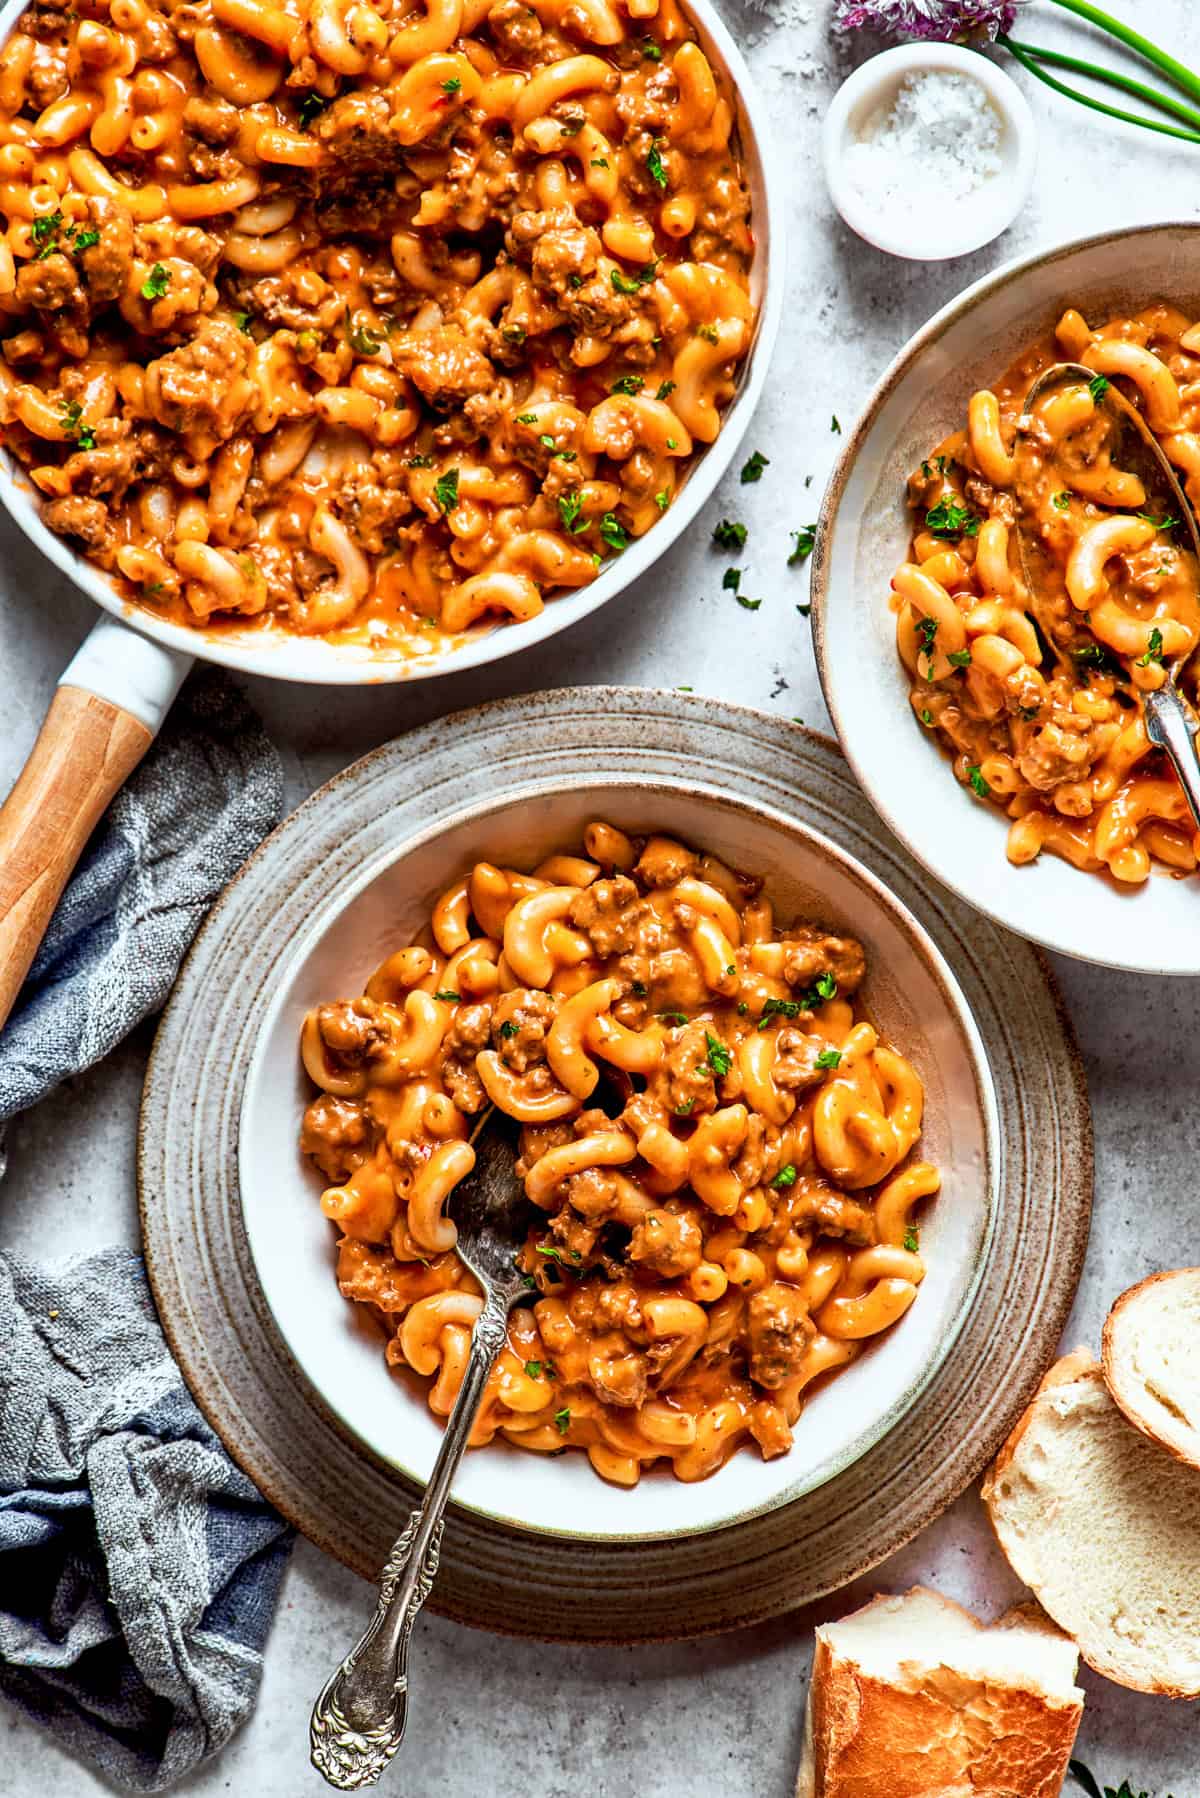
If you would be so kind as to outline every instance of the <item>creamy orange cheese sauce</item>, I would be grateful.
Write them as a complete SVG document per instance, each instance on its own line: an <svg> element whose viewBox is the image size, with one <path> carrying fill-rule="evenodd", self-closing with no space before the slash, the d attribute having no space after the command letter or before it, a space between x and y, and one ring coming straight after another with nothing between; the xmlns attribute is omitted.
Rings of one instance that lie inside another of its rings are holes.
<svg viewBox="0 0 1200 1798"><path fill-rule="evenodd" d="M327 1182L321 1206L339 1230L338 1279L344 1296L369 1308L387 1330L387 1361L428 1378L430 1408L448 1415L460 1386L482 1294L458 1256L446 1199L475 1163L469 1132L490 1104L520 1124L519 1172L538 1219L520 1256L530 1300L512 1313L507 1344L489 1381L472 1442L503 1438L540 1453L580 1447L601 1476L627 1486L660 1459L683 1481L710 1476L743 1444L755 1443L764 1457L785 1453L812 1381L853 1360L864 1341L895 1324L914 1300L925 1271L913 1209L939 1189L938 1169L910 1158L922 1127L923 1087L911 1065L863 1016L856 997L866 966L859 942L804 923L781 928L759 882L668 837L639 839L594 822L579 854L555 855L528 874L479 862L437 902L428 929L381 964L361 998L319 1005L304 1023L303 1062L320 1091L305 1115L302 1144Z"/></svg>
<svg viewBox="0 0 1200 1798"><path fill-rule="evenodd" d="M86 0L69 10L31 6L0 56L0 350L2 440L28 469L48 524L83 548L129 598L181 623L271 627L368 643L386 654L427 654L482 620L534 617L547 597L580 586L667 511L693 455L716 437L751 337L749 198L734 138L734 102L674 0L187 0Z"/></svg>
<svg viewBox="0 0 1200 1798"><path fill-rule="evenodd" d="M1052 337L1031 347L994 388L973 395L966 428L936 446L908 483L917 519L910 560L893 577L899 652L913 680L910 700L917 718L951 754L956 778L1009 816L1008 856L1015 864L1033 861L1043 848L1129 885L1145 881L1155 863L1179 875L1196 870L1200 840L1179 782L1146 735L1140 694L1163 683L1165 664L1191 655L1200 639L1200 575L1183 520L1148 509L1147 490L1135 472L1112 464L1102 402L1107 382L1133 402L1175 469L1193 506L1200 500L1200 322L1162 303L1093 327L1074 309L1064 313ZM1033 544L1040 588L1049 595L1048 642L1033 619L1017 544L1019 519ZM1061 360L1080 362L1095 374L1042 395L1019 427L1025 400L1040 372ZM1194 663L1181 678L1186 693L1196 697Z"/></svg>

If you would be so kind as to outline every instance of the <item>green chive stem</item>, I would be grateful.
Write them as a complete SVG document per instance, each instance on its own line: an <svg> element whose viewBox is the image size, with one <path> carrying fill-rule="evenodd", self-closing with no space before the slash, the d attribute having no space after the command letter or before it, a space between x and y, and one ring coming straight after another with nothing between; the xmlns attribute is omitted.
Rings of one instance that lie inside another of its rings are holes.
<svg viewBox="0 0 1200 1798"><path fill-rule="evenodd" d="M1061 52L1028 44L1006 36L1003 40L1012 51L1021 51L1043 64L1081 74L1124 91L1164 111L1200 131L1200 110L1119 72Z"/></svg>
<svg viewBox="0 0 1200 1798"><path fill-rule="evenodd" d="M1060 82L1048 73L1024 50L1019 48L1004 34L999 34L996 41L1003 45L1027 71L1055 91L1098 113L1185 141L1200 143L1200 132L1188 131L1110 106ZM1059 4L1066 4L1068 0L1055 0Z"/></svg>
<svg viewBox="0 0 1200 1798"><path fill-rule="evenodd" d="M1139 33L1086 0L1054 0L1055 4L1095 25L1101 30L1125 44L1162 73L1174 85L1194 99L1200 100L1200 78L1190 69Z"/></svg>

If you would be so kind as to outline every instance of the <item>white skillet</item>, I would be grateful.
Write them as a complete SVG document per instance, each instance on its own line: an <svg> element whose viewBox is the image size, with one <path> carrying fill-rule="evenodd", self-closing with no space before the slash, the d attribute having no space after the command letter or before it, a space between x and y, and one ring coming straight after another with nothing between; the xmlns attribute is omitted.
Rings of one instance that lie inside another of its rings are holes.
<svg viewBox="0 0 1200 1798"><path fill-rule="evenodd" d="M552 601L530 623L473 629L445 656L387 660L369 650L258 630L211 633L175 625L119 597L105 575L42 524L29 478L0 450L0 503L41 552L103 609L101 617L66 670L28 761L0 812L0 1028L5 1021L67 879L106 806L145 754L195 657L244 672L300 682L333 685L375 685L456 673L530 648L599 608L644 574L692 522L728 467L762 391L782 311L785 250L781 175L770 146L769 120L741 55L709 0L687 0L706 54L727 74L737 94L740 141L751 189L756 245L750 288L759 312L756 337L719 437L695 462L674 504L659 523L610 564L587 589ZM0 44L7 41L28 0L9 0L0 10Z"/></svg>

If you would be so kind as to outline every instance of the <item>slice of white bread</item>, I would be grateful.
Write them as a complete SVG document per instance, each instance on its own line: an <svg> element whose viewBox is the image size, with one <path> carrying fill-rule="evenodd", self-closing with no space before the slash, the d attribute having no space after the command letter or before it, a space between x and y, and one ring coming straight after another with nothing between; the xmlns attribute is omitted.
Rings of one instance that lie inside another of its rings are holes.
<svg viewBox="0 0 1200 1798"><path fill-rule="evenodd" d="M1059 1798L1082 1711L1084 1694L1075 1687L1076 1647L1033 1605L1022 1606L988 1628L955 1603L918 1586L903 1596L879 1597L841 1621L817 1628L797 1798Z"/></svg>
<svg viewBox="0 0 1200 1798"><path fill-rule="evenodd" d="M1103 1331L1102 1363L1105 1380L1114 1400L1131 1423L1181 1461L1200 1470L1200 1267L1155 1274L1117 1298Z"/></svg>
<svg viewBox="0 0 1200 1798"><path fill-rule="evenodd" d="M1115 1683L1142 1691L1187 1698L1200 1694L1200 1474L1170 1457L1130 1425L1110 1397L1100 1366L1084 1349L1061 1360L1051 1369L984 1480L983 1497L1002 1549L1018 1577L1033 1589L1050 1617L1074 1639L1085 1662Z"/></svg>

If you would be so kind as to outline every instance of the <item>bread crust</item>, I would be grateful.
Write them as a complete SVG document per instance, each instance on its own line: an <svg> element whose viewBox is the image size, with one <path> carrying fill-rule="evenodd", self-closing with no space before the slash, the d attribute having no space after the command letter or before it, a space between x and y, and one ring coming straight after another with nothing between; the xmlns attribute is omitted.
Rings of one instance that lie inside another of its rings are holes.
<svg viewBox="0 0 1200 1798"><path fill-rule="evenodd" d="M1095 1382L1111 1398L1101 1365L1089 1349L1081 1348L1065 1356L1049 1370L982 1481L981 1495L999 1546L1015 1575L1030 1587L1044 1605L1044 1588L1018 1563L1002 1525L1005 1509L996 1489L1017 1458L1023 1438L1036 1419L1040 1399L1050 1389L1079 1381ZM1182 1699L1200 1697L1200 1691L1188 1685L1155 1680L1142 1682L1116 1660L1098 1649L1095 1643L1084 1643L1074 1637L1082 1659L1098 1673L1127 1689Z"/></svg>
<svg viewBox="0 0 1200 1798"><path fill-rule="evenodd" d="M1183 1464L1200 1470L1200 1456L1189 1455L1181 1445L1158 1433L1147 1413L1139 1406L1135 1394L1123 1389L1118 1368L1115 1335L1124 1312L1157 1285L1187 1277L1194 1279L1200 1278L1200 1268L1193 1267L1158 1272L1129 1289L1114 1302L1104 1326L1102 1337L1101 1364L1106 1385L1113 1400L1126 1418L1137 1430Z"/></svg>
<svg viewBox="0 0 1200 1798"><path fill-rule="evenodd" d="M1059 1701L945 1666L913 1670L910 1686L865 1673L818 1629L809 1698L809 1739L797 1798L949 1798L1058 1798L1082 1713L1082 1701ZM1047 1618L1024 1607L992 1627L1042 1627L1062 1636ZM946 1611L966 1620L983 1635L987 1632L969 1612L935 1594Z"/></svg>

